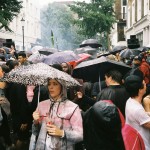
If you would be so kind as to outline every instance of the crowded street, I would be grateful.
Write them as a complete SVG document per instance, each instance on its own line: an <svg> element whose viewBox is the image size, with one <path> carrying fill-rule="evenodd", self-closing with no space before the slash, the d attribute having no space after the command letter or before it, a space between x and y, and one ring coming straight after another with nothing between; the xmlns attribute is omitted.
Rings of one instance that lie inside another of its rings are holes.
<svg viewBox="0 0 150 150"><path fill-rule="evenodd" d="M133 0L112 0L108 1L102 0L47 0L43 1L39 0L7 0L0 3L0 90L0 150L150 150L150 16L150 1L146 0L141 1Z"/></svg>

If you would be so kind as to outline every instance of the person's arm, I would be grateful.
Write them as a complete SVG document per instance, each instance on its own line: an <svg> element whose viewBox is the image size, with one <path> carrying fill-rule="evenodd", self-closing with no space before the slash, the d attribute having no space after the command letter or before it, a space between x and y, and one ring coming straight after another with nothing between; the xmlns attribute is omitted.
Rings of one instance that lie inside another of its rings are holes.
<svg viewBox="0 0 150 150"><path fill-rule="evenodd" d="M77 97L78 97L80 101L81 98L83 102L89 104L91 106L93 106L96 102L96 100L89 97L85 95L81 92L77 92Z"/></svg>
<svg viewBox="0 0 150 150"><path fill-rule="evenodd" d="M143 100L143 102L144 108L146 112L150 112L150 96L146 96Z"/></svg>
<svg viewBox="0 0 150 150"><path fill-rule="evenodd" d="M144 127L150 129L150 121L144 124L143 125Z"/></svg>

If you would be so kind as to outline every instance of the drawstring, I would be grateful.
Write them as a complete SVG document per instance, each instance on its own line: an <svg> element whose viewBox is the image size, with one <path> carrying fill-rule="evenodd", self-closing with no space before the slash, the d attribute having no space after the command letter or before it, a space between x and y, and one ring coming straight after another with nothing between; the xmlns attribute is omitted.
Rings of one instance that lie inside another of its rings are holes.
<svg viewBox="0 0 150 150"><path fill-rule="evenodd" d="M53 112L52 110L55 103L56 102L52 102L51 100L51 105L49 109L49 116L52 120Z"/></svg>

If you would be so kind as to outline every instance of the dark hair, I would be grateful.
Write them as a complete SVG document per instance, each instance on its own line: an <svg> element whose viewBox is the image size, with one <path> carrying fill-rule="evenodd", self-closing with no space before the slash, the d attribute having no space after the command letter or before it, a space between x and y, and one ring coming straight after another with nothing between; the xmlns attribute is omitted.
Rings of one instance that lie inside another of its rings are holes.
<svg viewBox="0 0 150 150"><path fill-rule="evenodd" d="M123 79L122 74L117 70L113 69L109 71L104 74L108 77L111 77L113 80L120 84L122 84L122 77Z"/></svg>
<svg viewBox="0 0 150 150"><path fill-rule="evenodd" d="M10 62L14 60L9 59L9 60L6 61L6 65L9 66Z"/></svg>
<svg viewBox="0 0 150 150"><path fill-rule="evenodd" d="M18 66L19 64L20 63L16 60L12 61L11 61L8 66L9 66L10 71L11 70L15 68L15 66Z"/></svg>
<svg viewBox="0 0 150 150"><path fill-rule="evenodd" d="M4 55L1 55L0 53L0 58L3 62L4 61L6 60Z"/></svg>
<svg viewBox="0 0 150 150"><path fill-rule="evenodd" d="M52 67L59 70L59 71L63 71L62 66L59 64L53 64Z"/></svg>
<svg viewBox="0 0 150 150"><path fill-rule="evenodd" d="M67 73L70 75L72 75L72 67L69 63L65 62L60 63L62 64L65 63L66 64L68 68Z"/></svg>
<svg viewBox="0 0 150 150"><path fill-rule="evenodd" d="M18 57L21 56L24 58L26 58L26 53L24 51L20 51L18 54Z"/></svg>
<svg viewBox="0 0 150 150"><path fill-rule="evenodd" d="M9 67L5 64L1 65L1 67L4 73L8 73L10 71Z"/></svg>
<svg viewBox="0 0 150 150"><path fill-rule="evenodd" d="M130 97L134 97L138 96L139 90L139 89L143 89L144 87L143 81L139 76L135 75L131 75L129 76L125 79L125 83L124 84L126 89L129 94Z"/></svg>

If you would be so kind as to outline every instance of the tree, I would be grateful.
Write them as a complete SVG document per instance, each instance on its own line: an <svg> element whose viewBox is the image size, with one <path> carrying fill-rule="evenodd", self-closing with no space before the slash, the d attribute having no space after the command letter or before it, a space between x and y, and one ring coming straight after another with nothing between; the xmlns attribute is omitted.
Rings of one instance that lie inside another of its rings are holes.
<svg viewBox="0 0 150 150"><path fill-rule="evenodd" d="M106 35L107 38L110 32L113 25L116 21L116 20L113 8L115 0L92 0L91 3L80 2L76 2L76 3L69 6L71 10L77 14L78 16L79 17L74 20L74 23L78 25L80 29L80 33L81 33L88 36L89 38L95 36L97 35L95 34L101 34Z"/></svg>
<svg viewBox="0 0 150 150"><path fill-rule="evenodd" d="M9 29L9 24L13 19L16 15L17 16L20 11L20 10L22 7L22 1L14 0L0 0L0 29L5 28L5 30L7 30L11 31L10 27Z"/></svg>
<svg viewBox="0 0 150 150"><path fill-rule="evenodd" d="M48 7L43 9L41 14L42 30L41 28L42 36L42 41L43 45L53 47L53 43L54 43L54 47L62 50L73 49L79 47L79 44L83 41L84 37L82 35L78 35L77 33L78 27L72 23L72 19L74 16L73 12L70 11L69 7L65 5L61 5L56 3L51 3L53 4L49 4ZM52 43L52 31L53 33L53 39L54 41Z"/></svg>

